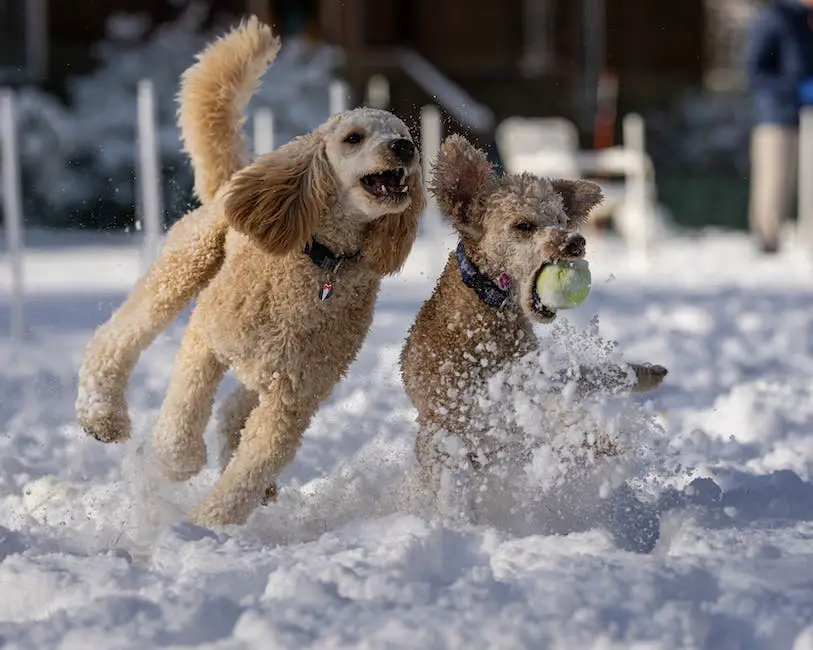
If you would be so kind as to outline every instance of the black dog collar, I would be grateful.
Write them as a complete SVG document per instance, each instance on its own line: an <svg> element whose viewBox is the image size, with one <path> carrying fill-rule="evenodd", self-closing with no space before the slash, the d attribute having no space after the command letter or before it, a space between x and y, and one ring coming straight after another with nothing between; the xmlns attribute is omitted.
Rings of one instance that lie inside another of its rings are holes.
<svg viewBox="0 0 813 650"><path fill-rule="evenodd" d="M333 295L334 289L332 276L334 276L344 264L356 261L361 257L361 252L359 251L351 255L339 255L330 250L327 246L313 240L305 246L303 251L310 259L315 266L329 274L328 280L321 285L318 295L320 301L325 302Z"/></svg>
<svg viewBox="0 0 813 650"><path fill-rule="evenodd" d="M328 247L314 240L305 245L304 252L307 255L315 266L329 273L334 274L338 271L343 264L356 261L360 257L361 253L357 252L352 255L339 255L330 250Z"/></svg>
<svg viewBox="0 0 813 650"><path fill-rule="evenodd" d="M502 287L497 284L481 273L474 263L467 257L462 241L460 241L457 248L457 258L464 284L474 290L483 303L490 307L501 309L508 303L510 296L508 289L509 281L507 274L502 274L499 280Z"/></svg>

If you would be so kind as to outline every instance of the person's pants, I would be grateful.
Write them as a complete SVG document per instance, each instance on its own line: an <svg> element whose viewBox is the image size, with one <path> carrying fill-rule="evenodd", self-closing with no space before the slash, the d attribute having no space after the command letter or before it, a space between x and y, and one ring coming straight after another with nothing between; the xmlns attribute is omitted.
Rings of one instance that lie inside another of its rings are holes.
<svg viewBox="0 0 813 650"><path fill-rule="evenodd" d="M759 124L753 130L751 136L751 166L749 220L750 230L764 246L776 247L783 222L789 218L794 201L797 184L798 127L776 124Z"/></svg>

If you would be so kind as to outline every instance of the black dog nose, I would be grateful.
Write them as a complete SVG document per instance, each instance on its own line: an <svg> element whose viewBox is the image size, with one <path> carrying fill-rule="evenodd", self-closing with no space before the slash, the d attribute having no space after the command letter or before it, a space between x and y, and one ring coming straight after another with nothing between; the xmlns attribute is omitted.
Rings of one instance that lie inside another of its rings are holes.
<svg viewBox="0 0 813 650"><path fill-rule="evenodd" d="M564 256L573 257L580 257L584 255L586 248L586 240L582 235L574 234L567 241L563 249Z"/></svg>
<svg viewBox="0 0 813 650"><path fill-rule="evenodd" d="M406 163L410 162L413 158L415 153L415 145L410 141L406 139L395 139L390 143L389 147L399 161Z"/></svg>

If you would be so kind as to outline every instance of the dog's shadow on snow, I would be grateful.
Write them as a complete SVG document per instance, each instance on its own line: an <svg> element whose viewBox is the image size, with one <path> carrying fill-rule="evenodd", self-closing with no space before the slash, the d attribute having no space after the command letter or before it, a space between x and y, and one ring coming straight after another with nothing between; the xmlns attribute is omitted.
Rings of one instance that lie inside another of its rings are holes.
<svg viewBox="0 0 813 650"><path fill-rule="evenodd" d="M594 515L576 524L571 531L561 530L559 534L589 529L602 528L610 535L617 549L640 553L650 553L664 533L664 525L670 514L680 512L690 515L695 524L703 529L712 530L747 528L755 525L775 529L792 526L802 521L813 521L813 484L804 480L792 470L780 470L767 474L751 474L732 469L717 470L717 480L726 486L725 490L712 478L697 478L682 490L668 488L662 491L654 502L640 502L631 489L624 487L608 498ZM547 533L541 529L537 534ZM524 534L535 534L532 530Z"/></svg>
<svg viewBox="0 0 813 650"><path fill-rule="evenodd" d="M768 524L776 528L792 525L800 521L813 521L813 483L805 481L791 470L780 470L761 475L750 474L734 469L727 469L718 471L718 480L731 486L724 490L712 478L697 478L681 491L670 488L660 494L657 504L661 516L677 509L690 510L699 525L710 530L734 527L746 527L758 522L762 525Z"/></svg>

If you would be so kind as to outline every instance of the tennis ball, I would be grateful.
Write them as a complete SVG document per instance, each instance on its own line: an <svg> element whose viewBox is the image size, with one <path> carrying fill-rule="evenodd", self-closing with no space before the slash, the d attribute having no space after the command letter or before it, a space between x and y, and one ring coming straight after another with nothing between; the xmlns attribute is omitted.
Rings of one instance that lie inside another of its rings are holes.
<svg viewBox="0 0 813 650"><path fill-rule="evenodd" d="M536 281L536 290L541 304L554 309L568 309L575 308L585 300L591 288L591 275L587 261L586 260L560 261L549 264L543 268Z"/></svg>

